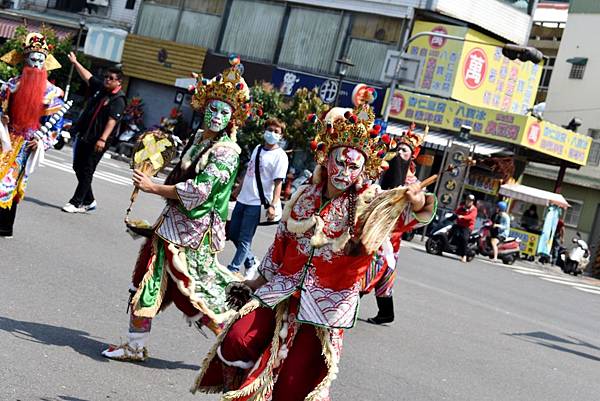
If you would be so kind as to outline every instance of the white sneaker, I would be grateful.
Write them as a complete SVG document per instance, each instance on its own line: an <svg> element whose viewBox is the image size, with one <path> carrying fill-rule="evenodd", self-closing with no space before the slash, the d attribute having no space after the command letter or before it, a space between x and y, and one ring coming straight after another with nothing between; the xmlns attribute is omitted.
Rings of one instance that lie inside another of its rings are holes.
<svg viewBox="0 0 600 401"><path fill-rule="evenodd" d="M253 280L257 278L259 274L258 269L258 268L260 264L260 260L256 258L254 258L254 262L253 266L246 270L244 275L244 279L247 280Z"/></svg>
<svg viewBox="0 0 600 401"><path fill-rule="evenodd" d="M97 203L95 199L93 202L88 205L83 205L82 208L84 208L86 212L88 212L96 210L97 206Z"/></svg>
<svg viewBox="0 0 600 401"><path fill-rule="evenodd" d="M148 331L143 333L128 333L128 341L120 345L110 345L108 349L102 351L103 356L110 359L123 361L142 362L148 358L148 351L145 345L149 337L150 333Z"/></svg>
<svg viewBox="0 0 600 401"><path fill-rule="evenodd" d="M63 205L62 211L69 213L82 213L86 212L86 211L85 207L77 207L70 203L67 203L64 207Z"/></svg>

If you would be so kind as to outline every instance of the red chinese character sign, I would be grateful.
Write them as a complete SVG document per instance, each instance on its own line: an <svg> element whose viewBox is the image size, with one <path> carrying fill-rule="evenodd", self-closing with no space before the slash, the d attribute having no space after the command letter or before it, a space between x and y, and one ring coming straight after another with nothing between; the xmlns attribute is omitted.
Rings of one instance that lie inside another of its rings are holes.
<svg viewBox="0 0 600 401"><path fill-rule="evenodd" d="M439 49L443 47L446 43L447 39L443 37L437 36L430 36L429 39L429 44L432 49ZM433 28L431 32L446 34L448 34L448 32L444 26L440 25L439 25L434 28Z"/></svg>
<svg viewBox="0 0 600 401"><path fill-rule="evenodd" d="M463 69L463 80L465 85L470 89L476 89L480 87L485 80L486 76L488 62L486 53L480 48L474 48L466 56L466 60Z"/></svg>

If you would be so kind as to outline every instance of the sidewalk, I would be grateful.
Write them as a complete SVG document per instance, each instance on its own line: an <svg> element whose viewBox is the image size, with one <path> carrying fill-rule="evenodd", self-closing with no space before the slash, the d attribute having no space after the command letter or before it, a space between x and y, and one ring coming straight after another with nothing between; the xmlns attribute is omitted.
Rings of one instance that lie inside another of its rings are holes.
<svg viewBox="0 0 600 401"><path fill-rule="evenodd" d="M595 278L583 275L577 277L563 273L561 269L557 266L548 264L542 264L537 261L531 262L521 259L517 260L513 265L506 265L502 263L495 263L488 259L478 255L474 260L483 263L489 264L500 267L511 268L518 268L533 269L543 273L553 275L559 278L568 278L579 281L584 284L600 287L600 280ZM401 247L407 247L418 250L426 253L425 246L425 241L421 242L420 239L420 234L411 241L402 241ZM445 255L458 258L457 256L445 253ZM439 256L431 255L433 257L437 257Z"/></svg>

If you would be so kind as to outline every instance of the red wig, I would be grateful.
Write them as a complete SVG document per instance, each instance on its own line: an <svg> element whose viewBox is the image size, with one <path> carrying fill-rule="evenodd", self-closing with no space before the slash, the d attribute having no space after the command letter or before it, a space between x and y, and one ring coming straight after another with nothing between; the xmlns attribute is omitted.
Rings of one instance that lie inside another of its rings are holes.
<svg viewBox="0 0 600 401"><path fill-rule="evenodd" d="M16 91L12 96L9 108L9 113L11 124L15 130L19 131L29 129L38 129L40 125L40 119L43 114L44 107L43 103L45 90L47 85L47 71L44 69L38 69L33 67L25 66Z"/></svg>

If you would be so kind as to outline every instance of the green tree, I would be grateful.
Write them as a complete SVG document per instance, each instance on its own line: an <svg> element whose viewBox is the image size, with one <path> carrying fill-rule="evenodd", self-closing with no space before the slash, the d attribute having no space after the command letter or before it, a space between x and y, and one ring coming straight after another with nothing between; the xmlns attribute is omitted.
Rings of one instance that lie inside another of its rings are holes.
<svg viewBox="0 0 600 401"><path fill-rule="evenodd" d="M321 116L330 108L319 97L316 89L310 90L306 88L301 88L291 97L286 97L271 84L263 82L250 88L251 96L254 103L261 105L261 111L255 114L252 119L247 122L242 131L238 135L238 143L242 147L245 158L242 162L246 162L255 146L263 142L264 123L270 118L277 118L286 123L285 139L287 143L287 149L293 152L306 153L309 149L309 144L316 134L315 126L308 121L308 116L313 113Z"/></svg>
<svg viewBox="0 0 600 401"><path fill-rule="evenodd" d="M61 39L52 28L43 25L40 33L46 36L47 42L53 55L61 65L61 68L49 72L49 80L53 81L58 86L64 89L67 83L70 66L67 56L73 47L72 37L68 36ZM26 26L20 26L16 28L14 37L3 44L0 48L0 56L7 53L12 50L21 51L23 42L29 31ZM0 79L5 81L19 74L22 69L23 65L12 66L0 61ZM78 59L83 66L89 69L91 63L88 57L79 51L77 54ZM83 82L75 77L71 83L72 92L76 92Z"/></svg>

